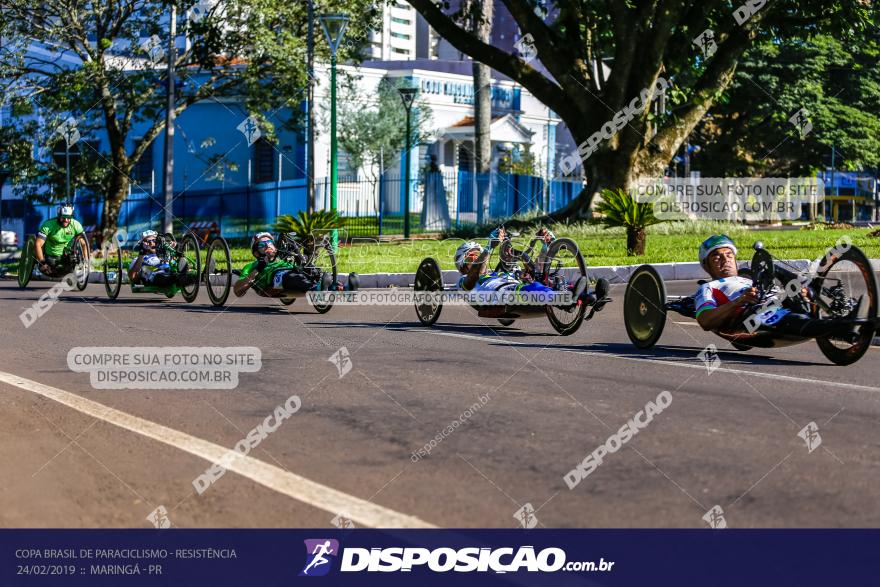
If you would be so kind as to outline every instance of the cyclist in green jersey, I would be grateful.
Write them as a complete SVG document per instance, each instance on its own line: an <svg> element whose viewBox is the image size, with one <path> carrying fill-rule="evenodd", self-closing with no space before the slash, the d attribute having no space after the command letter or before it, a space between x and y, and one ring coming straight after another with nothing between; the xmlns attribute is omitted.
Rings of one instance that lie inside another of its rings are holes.
<svg viewBox="0 0 880 587"><path fill-rule="evenodd" d="M242 278L235 284L233 290L236 296L240 297L253 287L258 294L271 297L278 297L282 295L292 298L299 297L309 291L316 289L327 291L333 286L331 273L324 273L319 280L313 280L291 262L277 257L278 252L272 235L266 231L255 235L252 244L252 250L255 260L247 264L241 271Z"/></svg>
<svg viewBox="0 0 880 587"><path fill-rule="evenodd" d="M34 252L40 273L49 276L54 276L58 270L64 267L67 261L67 247L76 235L84 232L81 223L73 218L74 206L70 203L63 203L57 207L57 216L44 222L40 227L36 237Z"/></svg>

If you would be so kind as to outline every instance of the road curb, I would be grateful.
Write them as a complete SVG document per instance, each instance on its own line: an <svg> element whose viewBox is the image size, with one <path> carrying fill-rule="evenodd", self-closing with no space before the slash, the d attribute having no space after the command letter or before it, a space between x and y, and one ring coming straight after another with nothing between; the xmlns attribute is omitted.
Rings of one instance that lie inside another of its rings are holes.
<svg viewBox="0 0 880 587"><path fill-rule="evenodd" d="M672 263L650 263L665 281L699 280L708 277L698 262L676 262ZM415 273L374 273L372 274L359 274L360 288L366 288L411 287L415 278ZM634 271L645 263L631 265L609 266L588 266L588 274L593 278L605 277L613 284L626 283ZM452 285L457 283L461 275L457 270L442 270L442 275L444 284ZM784 261L800 270L806 270L812 261L805 259L796 259ZM103 273L98 271L91 271L89 283L103 283ZM876 271L880 271L880 259L871 259L872 268ZM344 284L347 280L347 273L340 273L339 278Z"/></svg>

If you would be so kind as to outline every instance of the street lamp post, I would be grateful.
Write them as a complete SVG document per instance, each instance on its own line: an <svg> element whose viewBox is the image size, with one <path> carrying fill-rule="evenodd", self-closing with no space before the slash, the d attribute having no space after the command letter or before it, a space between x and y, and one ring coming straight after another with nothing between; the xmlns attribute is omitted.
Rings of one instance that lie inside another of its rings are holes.
<svg viewBox="0 0 880 587"><path fill-rule="evenodd" d="M334 213L337 209L337 188L338 170L336 124L336 75L337 51L342 39L349 20L348 16L344 14L324 14L319 17L331 51L331 80L330 84L331 116L330 128L331 148L330 158L331 174L331 183L330 206ZM332 233L332 243L335 251L338 244L338 231L334 229Z"/></svg>
<svg viewBox="0 0 880 587"><path fill-rule="evenodd" d="M399 92L406 111L405 150L404 154L405 160L404 164L405 168L404 213L404 239L410 238L410 215L409 211L410 205L410 161L411 139L411 110L418 89L410 87L399 88Z"/></svg>

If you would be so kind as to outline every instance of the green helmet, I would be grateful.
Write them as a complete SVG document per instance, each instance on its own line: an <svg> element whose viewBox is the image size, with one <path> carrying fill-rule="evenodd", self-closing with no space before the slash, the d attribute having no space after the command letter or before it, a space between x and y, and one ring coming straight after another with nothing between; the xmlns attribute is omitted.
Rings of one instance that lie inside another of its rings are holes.
<svg viewBox="0 0 880 587"><path fill-rule="evenodd" d="M731 238L723 234L721 235L715 235L711 236L700 245L699 252L699 261L702 266L709 255L712 251L722 248L731 248L735 256L737 253L737 249Z"/></svg>

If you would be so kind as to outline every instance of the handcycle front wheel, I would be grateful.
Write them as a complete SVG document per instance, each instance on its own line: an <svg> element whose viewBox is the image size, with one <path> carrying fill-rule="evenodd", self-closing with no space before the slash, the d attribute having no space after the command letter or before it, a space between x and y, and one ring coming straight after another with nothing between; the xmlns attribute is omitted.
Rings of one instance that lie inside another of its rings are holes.
<svg viewBox="0 0 880 587"><path fill-rule="evenodd" d="M227 300L230 292L232 277L231 255L228 244L223 237L217 237L211 241L208 247L205 264L204 278L206 288L209 298L214 306L223 306Z"/></svg>
<svg viewBox="0 0 880 587"><path fill-rule="evenodd" d="M33 270L35 263L35 235L29 235L22 250L18 270L18 284L20 288L25 288L28 284L32 276Z"/></svg>
<svg viewBox="0 0 880 587"><path fill-rule="evenodd" d="M840 318L844 316L865 319L873 319L877 317L878 305L878 296L876 279L869 260L863 252L854 245L841 253L828 252L819 267L817 274L811 285L818 298L812 309L812 316L818 318ZM817 338L817 343L821 351L829 360L838 365L849 365L860 359L871 346L874 335L874 325L867 322L857 328L855 342L847 342L829 337ZM855 316L848 316L856 307L858 311ZM831 275L832 271L837 275Z"/></svg>
<svg viewBox="0 0 880 587"><path fill-rule="evenodd" d="M78 291L83 291L87 286L91 271L91 254L89 242L85 234L81 233L75 236L72 242L71 254L74 262L74 266L75 286Z"/></svg>
<svg viewBox="0 0 880 587"><path fill-rule="evenodd" d="M200 247L197 239L193 233L188 232L181 241L178 248L178 272L181 282L180 288L182 296L186 302L190 303L194 301L198 294L200 284L201 266Z"/></svg>
<svg viewBox="0 0 880 587"><path fill-rule="evenodd" d="M666 324L666 290L664 282L657 271L650 265L642 265L635 270L629 280L624 294L624 322L626 331L633 345L640 349L646 349L652 347L659 339Z"/></svg>
<svg viewBox="0 0 880 587"><path fill-rule="evenodd" d="M570 238L560 238L553 241L548 250L539 281L545 285L556 289L558 284L574 285L582 276L586 277L586 264L577 244ZM587 307L579 300L574 300L574 304L570 306L546 306L546 313L553 328L561 335L565 336L570 335L577 331L584 319Z"/></svg>
<svg viewBox="0 0 880 587"><path fill-rule="evenodd" d="M123 280L123 270L122 251L121 244L114 238L112 243L104 249L103 275L105 291L111 300L115 300L118 296L120 292Z"/></svg>
<svg viewBox="0 0 880 587"><path fill-rule="evenodd" d="M312 256L310 265L321 272L321 274L329 274L331 277L331 288L336 288L338 276L336 258L331 241L318 243L315 248ZM320 314L324 314L330 311L333 305L332 298L325 303L321 304L315 302L313 305L316 311Z"/></svg>
<svg viewBox="0 0 880 587"><path fill-rule="evenodd" d="M426 258L421 263L417 270L414 281L413 292L437 292L443 290L443 284L442 275L439 265L435 259L431 258ZM418 318L421 324L425 326L430 326L434 324L439 317L442 310L442 303L416 299L414 306Z"/></svg>

